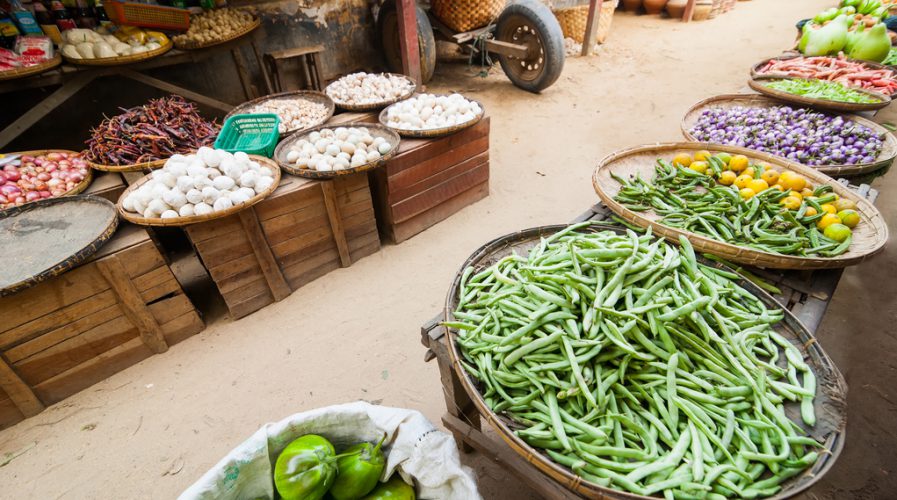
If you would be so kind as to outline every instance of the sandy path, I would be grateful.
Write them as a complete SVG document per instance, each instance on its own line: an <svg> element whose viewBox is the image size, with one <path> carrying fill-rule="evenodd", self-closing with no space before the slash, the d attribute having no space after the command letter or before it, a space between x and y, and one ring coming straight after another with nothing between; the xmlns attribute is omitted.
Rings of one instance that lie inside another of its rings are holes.
<svg viewBox="0 0 897 500"><path fill-rule="evenodd" d="M164 498L176 495L229 450L264 423L306 409L358 399L421 410L435 422L445 410L435 364L424 364L418 326L438 312L455 269L469 253L491 237L533 225L568 221L597 200L588 181L596 160L617 148L660 140L680 140L678 121L688 106L707 96L742 88L750 64L778 52L794 39L793 22L832 3L820 0L757 0L739 3L735 12L712 21L685 25L669 20L618 14L610 41L594 59L569 59L561 80L542 96L530 95L513 88L498 70L486 80L468 77L464 65L442 65L432 89L465 91L484 102L492 117L492 187L490 197L399 246L385 246L381 252L318 280L281 302L236 322L218 319L206 331L99 384L0 434L0 454L25 452L0 469L1 498ZM525 498L530 495L493 467L478 462L481 483L486 498Z"/></svg>

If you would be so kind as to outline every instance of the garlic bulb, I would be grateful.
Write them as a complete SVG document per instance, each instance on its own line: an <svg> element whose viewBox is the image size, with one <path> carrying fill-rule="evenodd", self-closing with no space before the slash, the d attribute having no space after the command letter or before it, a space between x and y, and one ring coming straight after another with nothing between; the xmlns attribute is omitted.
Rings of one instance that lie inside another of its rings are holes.
<svg viewBox="0 0 897 500"><path fill-rule="evenodd" d="M468 100L458 93L447 95L421 94L395 104L387 108L386 125L392 128L402 130L430 130L457 126L471 122L482 116L483 110L478 103Z"/></svg>
<svg viewBox="0 0 897 500"><path fill-rule="evenodd" d="M408 94L415 89L415 85L408 79L399 75L385 74L371 74L363 72L359 72L344 76L328 85L324 92L336 103L353 105L376 104L394 100Z"/></svg>
<svg viewBox="0 0 897 500"><path fill-rule="evenodd" d="M326 120L329 111L326 105L301 98L290 97L267 100L253 106L243 113L272 113L277 115L279 119L279 132L284 133L288 131L309 128L317 125Z"/></svg>
<svg viewBox="0 0 897 500"><path fill-rule="evenodd" d="M359 167L373 161L390 152L394 146L383 137L374 137L370 129L363 127L338 127L334 129L327 128L316 131L292 144L286 155L287 162L299 168L306 168L321 171L336 171ZM263 166L259 172L274 175L268 168Z"/></svg>

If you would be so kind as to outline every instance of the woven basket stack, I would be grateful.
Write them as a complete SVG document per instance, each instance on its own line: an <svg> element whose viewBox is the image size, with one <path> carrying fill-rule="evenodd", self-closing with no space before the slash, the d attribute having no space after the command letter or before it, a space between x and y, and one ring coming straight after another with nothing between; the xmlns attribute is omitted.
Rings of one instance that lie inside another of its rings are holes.
<svg viewBox="0 0 897 500"><path fill-rule="evenodd" d="M459 32L464 32L485 26L496 21L498 16L506 5L506 0L431 0L431 12L448 27Z"/></svg>
<svg viewBox="0 0 897 500"><path fill-rule="evenodd" d="M553 12L560 25L565 38L570 38L574 40L578 43L583 43L585 36L586 26L588 18L589 4L555 11ZM618 0L607 0L602 3L601 11L598 18L598 24L596 40L599 43L604 43L609 34L614 12L617 7Z"/></svg>

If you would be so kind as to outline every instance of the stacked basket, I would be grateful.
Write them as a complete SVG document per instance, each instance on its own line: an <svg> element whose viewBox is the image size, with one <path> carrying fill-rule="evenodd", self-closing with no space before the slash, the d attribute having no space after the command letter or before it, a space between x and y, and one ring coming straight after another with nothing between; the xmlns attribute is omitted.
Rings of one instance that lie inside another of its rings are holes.
<svg viewBox="0 0 897 500"><path fill-rule="evenodd" d="M505 6L507 0L431 0L431 11L435 16L451 29L462 32L482 27L494 22Z"/></svg>
<svg viewBox="0 0 897 500"><path fill-rule="evenodd" d="M557 10L554 14L560 25L565 38L571 38L578 43L583 43L584 40L589 10L589 4L575 7ZM602 3L601 10L599 14L596 41L601 44L606 40L609 34L614 12L618 4L618 0L609 0Z"/></svg>

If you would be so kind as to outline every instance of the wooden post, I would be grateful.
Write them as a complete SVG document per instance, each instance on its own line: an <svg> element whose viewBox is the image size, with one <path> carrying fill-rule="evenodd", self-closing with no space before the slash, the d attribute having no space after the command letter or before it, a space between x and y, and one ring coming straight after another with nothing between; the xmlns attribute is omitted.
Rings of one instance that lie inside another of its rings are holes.
<svg viewBox="0 0 897 500"><path fill-rule="evenodd" d="M336 196L334 184L335 180L326 180L321 183L325 205L333 236L335 242L338 250L342 267L348 267L352 264L350 253Z"/></svg>
<svg viewBox="0 0 897 500"><path fill-rule="evenodd" d="M402 63L404 73L419 84L422 84L421 77L420 57L416 13L416 4L415 0L396 0L400 46Z"/></svg>
<svg viewBox="0 0 897 500"><path fill-rule="evenodd" d="M1 356L0 358L0 388L7 394L14 404L25 417L29 417L37 414L44 410L44 406L42 403L35 395L31 389L6 362Z"/></svg>
<svg viewBox="0 0 897 500"><path fill-rule="evenodd" d="M583 56L587 56L591 54L597 35L598 21L602 8L603 0L590 0L588 16L581 54Z"/></svg>
<svg viewBox="0 0 897 500"><path fill-rule="evenodd" d="M688 0L686 7L683 13L682 22L689 22L692 20L695 8L696 0Z"/></svg>
<svg viewBox="0 0 897 500"><path fill-rule="evenodd" d="M154 317L150 312L138 290L131 280L118 256L112 256L96 261L97 268L107 281L118 299L120 308L124 314L137 329L144 344L156 354L168 351L168 346L161 329Z"/></svg>
<svg viewBox="0 0 897 500"><path fill-rule="evenodd" d="M279 301L288 296L292 292L272 252L261 227L254 206L240 212L238 214L246 236L249 241L270 291L275 301Z"/></svg>

